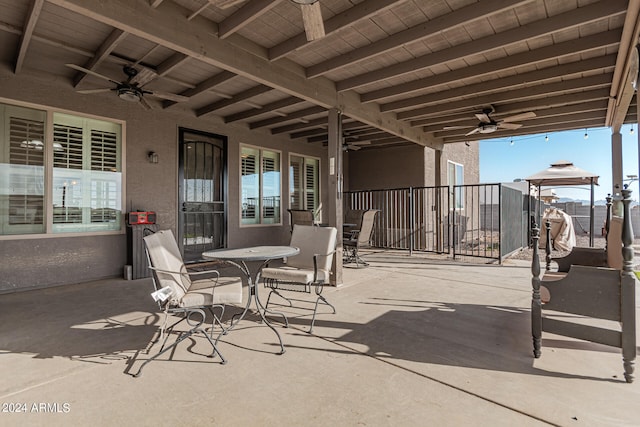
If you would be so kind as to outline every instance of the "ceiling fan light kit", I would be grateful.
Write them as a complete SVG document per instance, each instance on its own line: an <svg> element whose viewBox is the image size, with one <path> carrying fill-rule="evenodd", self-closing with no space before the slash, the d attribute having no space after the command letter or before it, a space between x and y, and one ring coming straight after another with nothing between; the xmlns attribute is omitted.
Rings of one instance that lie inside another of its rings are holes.
<svg viewBox="0 0 640 427"><path fill-rule="evenodd" d="M116 89L117 94L119 98L125 101L132 102L139 102L142 96L139 90L125 85L119 85Z"/></svg>
<svg viewBox="0 0 640 427"><path fill-rule="evenodd" d="M480 128L479 133L483 134L492 133L498 130L498 128L497 124L493 124L489 123L490 124L482 124Z"/></svg>

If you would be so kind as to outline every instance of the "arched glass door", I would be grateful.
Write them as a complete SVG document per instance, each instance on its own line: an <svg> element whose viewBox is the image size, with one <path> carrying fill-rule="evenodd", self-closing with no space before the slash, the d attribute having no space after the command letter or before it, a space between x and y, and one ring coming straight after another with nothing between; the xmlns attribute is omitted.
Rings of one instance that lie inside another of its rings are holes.
<svg viewBox="0 0 640 427"><path fill-rule="evenodd" d="M226 241L226 138L215 135L180 128L179 179L179 242L186 262L200 261L202 252L225 247Z"/></svg>

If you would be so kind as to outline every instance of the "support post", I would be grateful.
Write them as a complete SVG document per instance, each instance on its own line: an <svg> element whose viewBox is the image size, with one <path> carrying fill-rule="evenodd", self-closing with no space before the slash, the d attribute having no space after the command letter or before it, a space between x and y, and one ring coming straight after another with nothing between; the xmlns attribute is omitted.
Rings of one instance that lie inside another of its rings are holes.
<svg viewBox="0 0 640 427"><path fill-rule="evenodd" d="M621 191L623 187L622 150L622 134L618 131L612 131L611 141L612 147L612 182L613 186L612 193L614 200L620 200ZM616 216L621 216L621 212L619 212L614 204L614 212Z"/></svg>
<svg viewBox="0 0 640 427"><path fill-rule="evenodd" d="M590 233L589 237L590 247L594 247L594 235L595 227L594 223L595 217L595 212L594 189L594 179L592 176L591 180L590 195Z"/></svg>
<svg viewBox="0 0 640 427"><path fill-rule="evenodd" d="M540 292L541 281L540 276L539 247L538 243L540 231L535 224L532 230L532 240L533 252L531 269L532 275L532 294L531 317L531 322L533 345L533 353L535 358L539 358L541 354L542 315L542 306Z"/></svg>
<svg viewBox="0 0 640 427"><path fill-rule="evenodd" d="M547 218L545 222L546 230L546 238L545 255L546 271L550 271L551 257L551 250L553 243L552 244L551 221Z"/></svg>
<svg viewBox="0 0 640 427"><path fill-rule="evenodd" d="M435 196L436 222L436 233L435 240L436 238L435 246L438 252L444 252L444 229L445 231L444 223L445 215L443 211L441 190L442 191L441 161L442 159L442 150L434 149L434 184L435 188L434 192ZM448 227L446 227L447 231Z"/></svg>
<svg viewBox="0 0 640 427"><path fill-rule="evenodd" d="M633 259L634 251L632 246L633 240L633 233L630 214L631 190L625 187L622 191L623 198L622 202L624 215L622 234L622 238L623 246L622 250L623 260L623 269L621 277L621 300L622 346L624 373L625 380L629 383L633 382L634 376L633 377L636 354L636 323L635 290L636 280L633 270Z"/></svg>
<svg viewBox="0 0 640 427"><path fill-rule="evenodd" d="M334 108L329 110L328 121L328 209L328 221L329 225L336 228L338 232L338 236L334 258L332 266L332 272L330 283L333 286L340 286L343 282L343 249L342 245L343 213L342 187L343 183L342 170L342 129L341 112Z"/></svg>

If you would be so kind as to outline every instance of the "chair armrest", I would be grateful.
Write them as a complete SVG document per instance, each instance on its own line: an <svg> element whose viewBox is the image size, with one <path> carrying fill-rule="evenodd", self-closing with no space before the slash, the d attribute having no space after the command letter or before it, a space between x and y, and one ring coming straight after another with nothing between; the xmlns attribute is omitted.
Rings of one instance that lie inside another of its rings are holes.
<svg viewBox="0 0 640 427"><path fill-rule="evenodd" d="M552 258L551 260L557 263L559 272L568 272L572 264L575 265L599 267L607 267L607 259L605 250L602 248L596 248L574 247L572 251L567 256L556 258Z"/></svg>
<svg viewBox="0 0 640 427"><path fill-rule="evenodd" d="M211 286L212 290L212 295L214 294L215 288L218 284L218 280L220 276L219 272L216 270L210 270L190 272L186 271L175 271L162 269L150 266L148 266L149 269L157 272L170 274L175 275L181 275L185 274L189 276L210 275L214 275L214 277L210 278L214 280ZM173 281L186 293L189 291L183 284L174 279Z"/></svg>
<svg viewBox="0 0 640 427"><path fill-rule="evenodd" d="M314 254L313 256L314 270L314 283L317 282L317 272L318 274L317 261L318 257L323 256L329 256L335 254L336 250L335 249L325 254Z"/></svg>
<svg viewBox="0 0 640 427"><path fill-rule="evenodd" d="M185 271L175 271L162 269L151 266L148 266L149 269L155 271L163 273L174 274L183 275L181 274L186 274L190 276L194 276L206 274L215 274L218 278L220 273L216 270L197 271L193 272Z"/></svg>

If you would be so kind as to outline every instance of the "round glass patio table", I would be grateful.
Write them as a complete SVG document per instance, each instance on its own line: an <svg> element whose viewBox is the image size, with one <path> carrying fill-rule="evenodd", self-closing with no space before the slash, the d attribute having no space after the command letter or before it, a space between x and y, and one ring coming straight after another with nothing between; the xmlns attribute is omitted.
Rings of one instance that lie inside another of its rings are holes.
<svg viewBox="0 0 640 427"><path fill-rule="evenodd" d="M232 318L230 327L223 331L219 336L226 333L234 328L246 315L249 310L252 301L255 301L256 309L260 316L263 323L269 327L276 335L279 341L281 350L279 354L283 354L285 351L281 336L265 316L266 310L259 300L258 289L258 284L262 268L270 261L276 259L281 259L299 254L299 248L290 246L255 246L245 248L216 250L203 252L202 257L206 259L217 260L223 260L236 267L246 276L248 282L250 294L244 309L239 318L234 322ZM262 262L253 274L246 262ZM276 313L284 316L282 313Z"/></svg>

